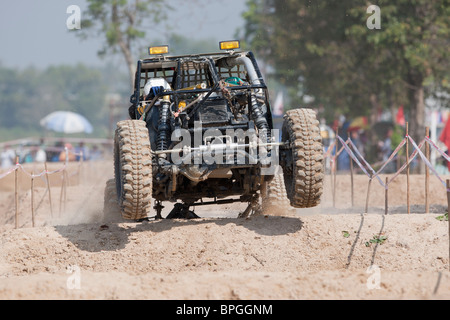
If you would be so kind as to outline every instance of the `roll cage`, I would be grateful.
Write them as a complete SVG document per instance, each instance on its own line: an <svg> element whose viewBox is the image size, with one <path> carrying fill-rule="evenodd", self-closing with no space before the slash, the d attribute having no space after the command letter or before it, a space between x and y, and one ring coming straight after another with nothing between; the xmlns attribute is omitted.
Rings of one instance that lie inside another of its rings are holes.
<svg viewBox="0 0 450 320"><path fill-rule="evenodd" d="M158 56L154 58L142 59L138 61L135 78L134 91L130 98L131 105L137 110L140 105L145 108L142 113L135 112L136 118L145 119L145 116L157 101L164 96L169 96L176 106L182 98L187 95L197 95L202 93L206 93L204 101L214 92L219 90L221 80L228 77L236 77L241 79L245 79L245 84L238 84L227 87L228 90L237 91L257 92L259 96L263 99L267 107L267 115L269 120L269 128L273 128L271 111L269 99L268 90L254 56L252 52L227 52L192 55L168 56ZM161 92L150 100L146 100L146 98L143 94L143 89L148 80L152 78L164 78L171 86L172 90ZM203 88L195 87L199 83L203 83L207 86ZM194 113L197 108L194 108L190 113Z"/></svg>

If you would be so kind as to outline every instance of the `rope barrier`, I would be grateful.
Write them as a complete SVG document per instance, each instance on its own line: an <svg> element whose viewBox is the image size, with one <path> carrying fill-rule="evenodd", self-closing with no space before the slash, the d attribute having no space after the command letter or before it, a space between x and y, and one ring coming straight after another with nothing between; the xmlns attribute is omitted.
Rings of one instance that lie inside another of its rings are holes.
<svg viewBox="0 0 450 320"><path fill-rule="evenodd" d="M369 189L370 183L375 177L379 182L387 191L390 183L409 165L416 159L418 154L423 162L446 188L447 192L450 192L446 185L446 182L441 178L436 170L421 150L425 144L429 145L441 155L446 161L450 162L450 157L441 149L427 136L418 144L407 133L403 139L393 151L388 158L382 165L378 171L375 171L371 165L366 160L350 138L345 141L339 136L330 145L324 153L324 158L329 158L332 166L332 172L337 169L335 165L337 157L345 150L352 160L357 164L364 174L368 176L369 180ZM32 179L39 177L42 179L48 191L49 186L48 175L59 173L63 173L63 183L61 191L61 199L65 187L66 179L70 176L80 174L83 161L83 152L76 153L65 148L66 156L65 160L60 168L49 171L45 162L45 168L42 172L35 174L34 172L30 173L16 159L16 164L5 172L0 173L0 180L15 172L20 169L25 175ZM380 177L380 175L388 164L395 158L400 150L409 141L414 149L406 162L384 182ZM67 171L69 160L68 153L79 156L77 169L69 174ZM336 150L336 146L339 142L343 145L336 154L331 154Z"/></svg>
<svg viewBox="0 0 450 320"><path fill-rule="evenodd" d="M380 185L387 189L389 184L410 164L413 162L418 154L427 166L445 187L446 182L440 177L436 170L421 150L425 143L427 143L433 147L446 161L450 162L450 156L448 155L441 149L427 136L417 145L410 135L406 135L394 150L386 161L385 161L377 172L372 167L361 154L350 138L345 141L340 137L337 137L342 146L336 155L332 155L331 152L334 147L334 140L330 145L324 154L324 158L330 158L331 163L334 163L338 155L344 150L367 176L371 179L375 178L379 181ZM410 141L414 149L413 153L410 156L409 161L404 163L390 178L386 184L379 176L383 170L394 158L407 141Z"/></svg>
<svg viewBox="0 0 450 320"><path fill-rule="evenodd" d="M408 127L406 127L406 132L405 136L399 144L391 153L387 160L381 165L380 169L376 172L370 164L366 161L349 137L345 142L338 134L335 143L342 143L342 148L334 155L329 151L333 148L336 150L335 144L331 144L328 150L324 151L324 159L329 157L331 165L331 173L336 175L337 170L335 165L337 157L344 149L351 159L350 166L352 201L353 206L353 160L369 178L366 200L365 213L368 213L370 189L373 178L377 178L381 186L385 187L385 214L388 214L388 190L389 184L415 160L418 154L427 167L425 181L425 212L429 212L428 203L428 179L429 173L428 169L433 173L446 189L449 209L450 207L450 180L444 181L439 175L437 171L427 158L430 156L430 144L446 161L450 162L450 156L441 149L429 138L428 129L425 138L417 145L415 141L408 134ZM379 175L385 168L397 155L401 148L406 145L406 157L407 161L395 172L390 177L385 177L384 184ZM409 179L407 179L407 203L408 213L410 213L409 194ZM409 141L415 150L409 155L408 147ZM421 150L426 144L426 156ZM333 191L333 205L334 207L335 191L335 185ZM406 176L409 178L409 169ZM450 231L450 223L449 225L449 233Z"/></svg>
<svg viewBox="0 0 450 320"><path fill-rule="evenodd" d="M364 166L360 163L358 159L354 154L350 148L348 146L343 140L341 137L338 137L338 138L341 142L343 145L345 149L349 155L358 165L365 174L370 177L370 175L366 170ZM365 162L364 158L361 157L366 164L368 163L366 162ZM355 147L355 151L357 150Z"/></svg>
<svg viewBox="0 0 450 320"><path fill-rule="evenodd" d="M392 161L392 160L397 154L400 150L406 143L406 136L400 143L397 147L392 153L387 160L377 172L377 175L384 169L386 165Z"/></svg>
<svg viewBox="0 0 450 320"><path fill-rule="evenodd" d="M16 170L17 170L18 166L16 164L14 167L10 168L7 172L0 174L0 180L7 176Z"/></svg>
<svg viewBox="0 0 450 320"><path fill-rule="evenodd" d="M67 156L62 167L58 169L52 171L44 170L41 172L37 174L27 172L22 165L23 164L17 163L7 171L3 173L0 173L0 180L4 178L13 172L19 169L29 177L32 178L45 176L43 175L48 174L50 175L64 171L67 167L68 161ZM77 162L81 164L82 160L83 152L78 152L80 153L69 151L71 150L66 150L66 153L69 153L74 155L80 157L80 160ZM72 175L78 174L78 170L74 172L73 171Z"/></svg>
<svg viewBox="0 0 450 320"><path fill-rule="evenodd" d="M418 152L417 148L410 156L409 161L405 162L400 168L397 172L395 172L389 181L390 184L406 167L414 160L418 153ZM419 144L421 148L422 147L424 143L424 140L421 140L423 141ZM406 139L408 139L408 136L405 136L405 142L406 144Z"/></svg>
<svg viewBox="0 0 450 320"><path fill-rule="evenodd" d="M66 196L66 186L67 182L66 179L69 178L67 171L69 160L69 153L79 157L78 165L76 170L70 174L70 176L80 175L83 159L83 152L76 153L64 148L65 152L65 160L61 168L50 171L47 168L47 162L44 162L45 168L42 172L35 174L34 171L30 173L25 169L23 165L19 163L17 155L16 158L16 164L5 172L0 174L0 180L15 172L15 227L19 228L18 217L18 196L17 173L19 169L27 176L31 179L31 196L32 226L34 227L35 224L34 219L35 218L34 201L33 192L34 194L34 179L38 177L42 179L45 185L46 190L41 200L41 202L48 192L49 198L51 215L53 219L53 212L49 181L48 176L52 174L62 173L62 178L60 202L60 215L61 211L62 202L64 202L64 208L65 210Z"/></svg>
<svg viewBox="0 0 450 320"><path fill-rule="evenodd" d="M450 193L449 180L445 181L439 175L437 171L428 159L430 150L429 146L431 145L433 149L437 151L446 161L450 162L450 156L437 146L428 136L428 130L424 139L417 145L415 141L408 135L407 131L403 139L390 155L388 159L381 165L380 169L376 172L364 158L349 137L346 142L338 135L335 143L341 143L342 147L336 155L332 155L330 151L331 147L324 153L324 158L330 158L331 168L331 173L336 174L337 170L335 164L339 153L344 149L352 160L350 167L351 168L352 192L352 206L353 204L353 161L358 165L363 172L369 177L369 181L367 189L365 212L368 213L369 203L370 188L373 178L377 178L380 184L385 190L385 215L388 211L388 192L389 184L415 160L418 154L428 169L433 173L446 189L448 199L450 199ZM384 183L379 176L385 168L397 155L401 148L406 145L407 161L395 172L389 177L386 178ZM428 186L428 170L426 170L425 185L426 190L425 211L428 212L428 198L427 194ZM407 178L407 203L408 213L410 213L409 194L409 180ZM408 142L410 142L414 149L410 156L408 150ZM426 155L421 150L425 144L427 146ZM334 207L335 189L333 189L333 205ZM406 175L409 178L409 170ZM449 208L450 206L450 200L449 201Z"/></svg>
<svg viewBox="0 0 450 320"><path fill-rule="evenodd" d="M450 156L448 155L435 144L429 137L425 137L425 140L438 152L448 161L450 162Z"/></svg>
<svg viewBox="0 0 450 320"><path fill-rule="evenodd" d="M418 152L418 153L424 162L430 169L433 173L441 182L446 188L447 190L446 182L442 179L428 160L426 156L421 152L420 148L419 148L411 137L409 137L409 139L411 143L416 149ZM423 139L421 144L423 144L426 140L427 139ZM448 189L447 191L449 191Z"/></svg>
<svg viewBox="0 0 450 320"><path fill-rule="evenodd" d="M339 136L336 138L341 142L342 146L339 150L336 155L331 155L335 145L335 141L332 142L324 154L324 158L329 158L334 164L336 156L337 158L344 149L350 157L351 157L364 173L370 178L376 178L383 187L387 189L387 185L383 182L379 176L388 163L389 164L409 139L415 150L411 155L409 161L403 164L393 175L389 181L389 183L397 177L415 158L418 154L424 162L445 186L443 179L438 174L435 169L425 156L420 150L426 142L435 149L446 161L450 162L450 156L448 155L441 149L428 137L426 137L417 145L413 139L407 134L404 138L377 172L372 167L361 154L350 138L345 141ZM36 174L27 172L21 163L17 163L7 171L0 174L0 180L19 169L31 178L42 177L47 174L50 175L64 171L67 167L67 158L62 167L58 169L50 171L46 170ZM83 154L84 153L67 150L65 151L79 157L80 157L80 165ZM78 171L71 173L72 176L78 174Z"/></svg>

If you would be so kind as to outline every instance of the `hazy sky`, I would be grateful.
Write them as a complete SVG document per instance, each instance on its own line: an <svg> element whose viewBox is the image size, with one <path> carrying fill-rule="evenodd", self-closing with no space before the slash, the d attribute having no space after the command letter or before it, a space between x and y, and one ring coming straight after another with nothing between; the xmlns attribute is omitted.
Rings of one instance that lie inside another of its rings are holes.
<svg viewBox="0 0 450 320"><path fill-rule="evenodd" d="M66 21L71 15L65 12L70 5L78 5L83 13L86 6L86 0L21 0L13 1L1 0L0 21L0 63L4 66L12 66L24 68L32 65L39 68L44 68L50 65L67 64L82 62L89 65L100 65L105 63L96 56L102 40L93 38L82 41L73 34L77 30L69 32L66 25ZM241 14L245 9L245 0L169 0L170 5L178 8L171 15L173 22L185 37L197 39L211 38L219 40L228 40L234 38L235 30L243 25ZM163 34L164 30L157 29L158 35ZM200 5L194 6L195 1Z"/></svg>

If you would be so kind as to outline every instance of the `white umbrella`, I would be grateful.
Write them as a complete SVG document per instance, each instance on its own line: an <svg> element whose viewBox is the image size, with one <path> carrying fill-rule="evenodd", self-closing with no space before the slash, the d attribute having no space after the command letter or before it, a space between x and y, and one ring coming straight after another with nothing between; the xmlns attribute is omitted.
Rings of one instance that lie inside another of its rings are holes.
<svg viewBox="0 0 450 320"><path fill-rule="evenodd" d="M52 113L51 113L45 117L40 121L41 126L45 127L46 129L69 134L74 133L78 133L83 132L88 133L92 133L93 128L89 121L83 116L79 114L73 112L67 111L57 111Z"/></svg>

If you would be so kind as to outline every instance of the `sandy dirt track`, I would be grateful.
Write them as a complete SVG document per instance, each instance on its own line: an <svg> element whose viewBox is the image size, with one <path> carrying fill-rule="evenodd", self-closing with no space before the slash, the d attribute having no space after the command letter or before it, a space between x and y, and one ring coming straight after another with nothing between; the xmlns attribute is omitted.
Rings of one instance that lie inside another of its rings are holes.
<svg viewBox="0 0 450 320"><path fill-rule="evenodd" d="M371 187L369 214L364 214L368 178L361 175L355 176L355 200L351 208L350 181L349 175L338 175L335 207L333 207L329 177L327 177L322 204L316 208L305 210L275 209L267 215L241 219L235 218L246 206L239 204L196 208L196 213L203 218L194 220L167 220L138 223L116 220L104 220L102 213L105 180L111 177L112 167L110 163L85 163L79 175L72 175L66 196L65 210L59 211L61 188L56 178L52 183L53 219L50 214L49 200L42 181L35 186L36 227L31 228L30 188L25 176L21 179L19 229L14 229L14 198L10 178L0 181L0 299L450 299L450 289L448 223L436 219L447 210L445 189L435 177L431 177L430 195L431 213L423 214L423 176L413 176L411 190L411 214L406 214L405 177L401 175L389 188L389 215L384 216L384 189L374 180ZM386 237L383 243L369 242L375 237ZM171 209L171 204L166 203L165 213ZM77 168L73 165L68 172L75 172Z"/></svg>

